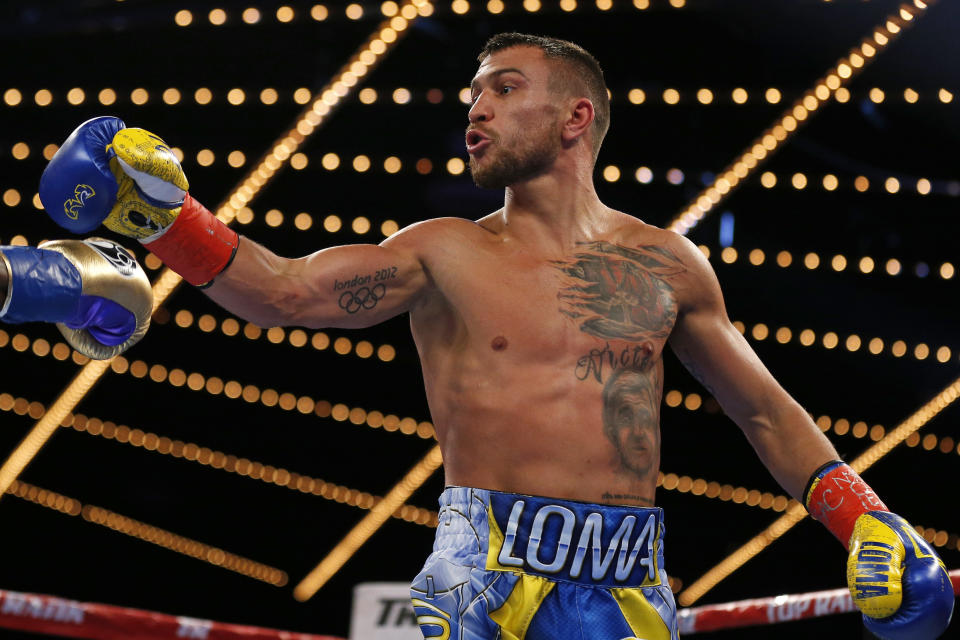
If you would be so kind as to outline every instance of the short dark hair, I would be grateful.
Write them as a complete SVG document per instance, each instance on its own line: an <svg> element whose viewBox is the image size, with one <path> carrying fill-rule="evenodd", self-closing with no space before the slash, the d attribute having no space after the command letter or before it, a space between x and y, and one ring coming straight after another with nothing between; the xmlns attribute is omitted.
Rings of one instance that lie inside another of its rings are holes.
<svg viewBox="0 0 960 640"><path fill-rule="evenodd" d="M590 99L594 106L595 116L594 120L593 153L595 159L609 127L610 117L610 106L609 97L602 70L596 58L582 47L572 42L551 37L508 32L495 35L489 39L478 56L478 61L482 62L486 57L497 51L519 46L528 46L540 49L546 58L561 63L563 71L552 78L551 82L553 88L570 93L582 92Z"/></svg>

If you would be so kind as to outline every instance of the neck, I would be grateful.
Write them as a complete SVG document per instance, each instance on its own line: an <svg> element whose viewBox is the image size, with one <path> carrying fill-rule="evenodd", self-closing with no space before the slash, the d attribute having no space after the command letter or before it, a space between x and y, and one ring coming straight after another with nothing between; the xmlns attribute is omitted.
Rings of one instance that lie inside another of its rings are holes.
<svg viewBox="0 0 960 640"><path fill-rule="evenodd" d="M531 179L508 186L505 192L505 204L502 214L505 231L511 236L524 241L532 241L543 247L552 246L561 252L571 249L577 242L589 239L605 226L602 222L609 210L599 199L594 186L592 174L592 162L565 163L559 158L552 168L547 172Z"/></svg>

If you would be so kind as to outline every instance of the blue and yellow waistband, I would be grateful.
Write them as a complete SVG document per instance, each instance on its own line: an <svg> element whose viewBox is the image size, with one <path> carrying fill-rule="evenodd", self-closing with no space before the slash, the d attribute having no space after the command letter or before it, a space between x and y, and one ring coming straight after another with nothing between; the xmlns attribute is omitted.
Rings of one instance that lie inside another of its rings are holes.
<svg viewBox="0 0 960 640"><path fill-rule="evenodd" d="M475 538L477 542L469 545L474 565L487 570L512 572L541 576L551 580L569 582L597 587L644 587L661 585L663 520L661 509L605 505L461 487L448 487L441 496L437 541L438 547L463 546L463 537Z"/></svg>

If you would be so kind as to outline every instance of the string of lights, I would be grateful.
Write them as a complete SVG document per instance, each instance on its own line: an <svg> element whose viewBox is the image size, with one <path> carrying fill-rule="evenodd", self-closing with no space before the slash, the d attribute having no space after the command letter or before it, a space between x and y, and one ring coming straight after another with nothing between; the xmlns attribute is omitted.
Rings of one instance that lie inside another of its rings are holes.
<svg viewBox="0 0 960 640"><path fill-rule="evenodd" d="M227 570L279 587L286 585L289 580L286 572L223 550L96 506L83 504L77 500L15 479L5 491L11 495L70 516L81 515L86 521L106 527L127 535Z"/></svg>
<svg viewBox="0 0 960 640"><path fill-rule="evenodd" d="M333 9L323 4L313 4L308 11L298 9L288 5L282 5L271 13L254 7L248 7L242 10L228 10L221 8L213 8L204 15L195 16L193 11L186 9L179 9L173 16L174 23L180 27L198 26L205 24L217 27L230 23L236 24L238 20L247 25L256 25L264 21L275 19L277 23L286 24L302 20L311 20L315 22L323 22L340 18L355 21L364 19L385 17L392 18L400 16L410 20L418 15L425 17L432 15L434 10L434 4L426 1L416 3L416 7L413 13L392 0L388 0L380 4L378 11L359 3L350 3L338 9L336 4Z"/></svg>
<svg viewBox="0 0 960 640"><path fill-rule="evenodd" d="M194 443L181 441L97 418L71 413L59 424L63 428L71 428L78 432L85 433L161 454L183 459L274 485L313 495L361 509L370 509L383 498L363 491L245 458L204 447ZM0 410L39 419L47 409L42 403L0 392ZM405 521L432 527L436 526L436 512L404 503L391 516Z"/></svg>
<svg viewBox="0 0 960 640"><path fill-rule="evenodd" d="M314 595L347 561L389 518L399 505L403 504L436 470L443 463L439 445L435 445L390 491L321 561L294 589L294 597L299 601L304 602Z"/></svg>
<svg viewBox="0 0 960 640"><path fill-rule="evenodd" d="M381 428L388 432L398 431L404 435L415 435L423 439L433 439L435 435L432 423L380 412L317 399L310 396L278 391L271 388L262 388L252 384L243 384L235 380L224 380L217 376L206 376L198 372L188 373L178 368L169 369L161 364L149 365L141 360L128 361L122 355L111 360L111 369L118 374L127 374L138 379L148 378L155 383L167 383L175 387L185 387L194 391L202 390L213 396L222 396L234 400L241 399L248 403L259 403L267 407L277 407L286 411L295 411L305 415L314 414L322 418L331 418L335 421L367 426L374 429Z"/></svg>
<svg viewBox="0 0 960 640"><path fill-rule="evenodd" d="M786 513L755 537L708 571L679 595L678 600L682 606L689 606L737 569L779 538L807 515L805 509L797 502L788 507ZM960 377L912 415L849 464L858 474L863 472L956 401L960 394Z"/></svg>
<svg viewBox="0 0 960 640"><path fill-rule="evenodd" d="M825 191L834 191L849 186L859 193L878 192L893 194L915 191L918 195L943 194L955 197L960 196L960 181L944 181L934 189L934 183L926 177L903 177L889 176L873 182L867 176L861 175L843 177L843 181L831 172L818 177L802 172L779 175L766 170L760 177L760 184L767 189L788 185L797 191L818 185ZM412 165L418 174L429 175L435 166L446 167L449 174L458 175L464 170L457 161L463 159L456 157L440 159L419 158L414 162L391 155L383 158L381 168L386 174L397 174L406 166ZM181 148L175 146L172 151L184 165L194 160L198 166L208 167L214 165L220 158L233 168L241 168L247 163L247 154L237 149L226 152L218 152L205 148L198 151L192 156L187 156ZM316 153L314 157L320 157L320 165L329 172L348 167L359 173L366 173L377 166L368 154L358 154L351 159L329 151ZM685 183L687 173L676 167L655 173L647 166L639 166L631 172L637 183L649 184L660 174L669 184L680 185ZM607 182L616 182L631 169L612 164L603 167L601 174ZM30 145L22 141L12 144L11 155L17 160L27 160L32 154ZM310 163L310 157L301 152L290 155L290 167L296 170L304 170ZM16 206L22 198L19 189L9 188L4 191L4 202L9 206ZM58 148L54 143L44 145L41 152L45 160L49 160ZM709 181L710 174L700 176L705 183Z"/></svg>
<svg viewBox="0 0 960 640"><path fill-rule="evenodd" d="M897 13L888 15L884 23L876 27L872 34L855 47L798 99L779 117L774 125L763 131L748 149L739 156L671 222L668 229L686 235L702 218L722 201L772 153L777 149L824 104L834 97L836 91L855 77L892 41L932 4L934 0L913 0L912 5L903 3Z"/></svg>
<svg viewBox="0 0 960 640"><path fill-rule="evenodd" d="M887 434L886 427L881 424L868 425L865 421L851 421L845 418L834 418L828 415L821 415L814 420L823 433L832 432L839 436L849 436L859 439L867 437L874 442L880 441ZM670 408L683 408L689 411L704 410L709 413L719 413L721 409L714 399L708 397L705 401L697 392L686 393L676 390L669 390L664 396L663 403ZM960 455L960 444L951 436L940 436L930 433L926 434L922 439L918 433L912 433L903 441L906 446L912 448L919 446L926 451Z"/></svg>
<svg viewBox="0 0 960 640"><path fill-rule="evenodd" d="M778 495L744 487L710 481L685 475L679 476L673 473L662 473L658 474L657 487L669 491L675 491L679 493L689 493L693 495L757 508L782 512L796 502L784 495ZM929 542L935 546L953 551L960 551L960 535L929 527L914 525L915 530Z"/></svg>
<svg viewBox="0 0 960 640"><path fill-rule="evenodd" d="M90 88L77 87L31 90L9 87L3 91L3 104L9 108L46 107L63 103L72 106L82 106L90 102L111 106L127 102L135 107L161 103L168 106L182 106L227 104L233 106L257 105L270 107L292 103L303 105L310 101L311 93L307 87L286 88L198 87L135 88L128 90L110 87ZM632 105L731 105L780 104L784 95L778 87L688 88L671 87L653 90L632 87L608 91L613 102L624 101ZM452 101L466 105L470 103L469 87L451 88L366 87L358 92L356 98L361 104L370 105L387 102L398 105L419 104L439 105ZM840 104L865 100L878 104L897 101L909 105L951 104L956 91L943 87L926 87L919 91L911 87L899 88L872 87L853 93L845 87L839 87L833 97Z"/></svg>
<svg viewBox="0 0 960 640"><path fill-rule="evenodd" d="M855 333L850 333L842 342L844 348L851 353L863 350L877 356L886 353L896 358L904 357L909 351L917 361L923 361L933 356L938 363L949 364L953 356L951 348L945 345L937 347L935 352L926 342L919 342L910 349L905 341L900 339L887 342L878 337L869 338L869 342ZM742 321L733 321L734 326L747 337L757 342L762 342L772 335L777 343L787 345L796 335L796 342L805 347L811 346L817 343L817 333L807 327L797 332L785 326L777 328L775 334L766 323L755 323L747 335L746 326ZM836 331L826 331L821 334L819 342L822 347L828 350L833 350L841 344L841 337Z"/></svg>
<svg viewBox="0 0 960 640"><path fill-rule="evenodd" d="M257 25L267 21L287 24L302 20L320 22L342 20L356 21L380 16L394 16L400 10L396 2L389 0L377 6L351 3L341 7L336 5L314 4L307 10L298 10L288 5L283 5L271 13L252 7L241 10L229 11L217 7L204 14L195 15L192 11L185 9L178 10L173 16L174 23L181 27L207 25L218 27L229 23L236 24ZM426 3L419 8L420 16L431 16L436 9L460 16L486 12L492 15L516 12L534 13L555 10L567 13L590 10L608 12L617 9L631 9L643 11L653 8L655 3L659 8L682 9L687 5L686 0L622 0L616 3L612 0L559 0L555 2L547 0L525 0L509 3L502 0L452 0L448 2Z"/></svg>
<svg viewBox="0 0 960 640"><path fill-rule="evenodd" d="M344 335L332 339L326 332L318 331L309 336L307 332L301 329L286 330L280 327L275 327L265 330L251 323L241 324L240 320L230 317L218 321L215 317L209 314L200 315L194 323L194 313L182 308L174 316L174 324L178 327L186 329L195 327L204 333L210 334L216 331L219 323L220 329L225 336L242 336L251 341L266 339L269 343L279 345L284 343L297 349L305 347L308 343L315 351L324 351L331 347L334 352L340 355L352 354L361 359L369 359L375 354L380 362L392 362L396 356L396 349L391 344L383 344L376 348L369 341L361 340L354 343ZM161 325L169 323L169 312L162 308L154 317L154 322Z"/></svg>
<svg viewBox="0 0 960 640"><path fill-rule="evenodd" d="M174 14L174 24L183 27L206 24L216 27L239 21L247 25L257 25L268 21L286 24L308 19L318 22L342 20L357 21L381 14L385 16L394 16L398 11L398 4L389 0L380 4L379 8L352 2L340 8L335 5L314 4L307 10L284 5L271 12L252 7L229 12L221 8L215 8L206 13L195 16L193 12L183 9ZM566 13L595 10L601 12L619 10L682 9L687 6L687 0L586 0L518 0L510 3L500 0L451 0L447 2L435 2L422 8L420 16L431 16L436 9L462 16L485 12L494 15L510 12L521 13L533 13L559 10ZM826 5L833 0L822 0Z"/></svg>
<svg viewBox="0 0 960 640"><path fill-rule="evenodd" d="M128 375L136 379L148 379L156 383L167 383L176 388L185 386L192 391L203 391L214 396L223 396L232 400L241 399L250 404L259 403L267 407L277 407L285 411L296 411L304 415L313 414L321 418L331 418L338 422L348 422L390 432L399 432L404 435L415 435L422 439L433 439L435 435L432 423L380 412L317 399L310 396L278 391L271 388L262 388L253 384L243 384L235 380L224 380L217 376L209 376L196 372L188 373L179 368L169 368L161 364L150 365L141 360L130 361L122 355L107 362L109 367L115 374ZM35 356L44 357L48 354L61 361L71 358L77 364L85 366L91 362L88 358L72 350L63 342L52 345L43 338L32 340L22 333L18 333L11 337L4 331L0 329L0 348L11 346L16 352L30 352ZM68 412L59 417L64 420Z"/></svg>
<svg viewBox="0 0 960 640"><path fill-rule="evenodd" d="M294 127L277 140L242 182L217 208L217 217L225 224L230 224L240 210L246 206L286 163L308 137L317 129L364 76L375 68L385 54L418 15L417 8L429 5L428 0L409 0L398 10L400 14L379 24L377 29L320 92L310 107L300 114ZM0 468L0 497L55 431L57 425L83 398L109 367L109 361L88 362L58 398L48 413L43 416ZM181 284L183 278L166 268L153 284L154 311L162 305L170 294Z"/></svg>
<svg viewBox="0 0 960 640"><path fill-rule="evenodd" d="M935 261L921 261L914 263L913 268L909 270L899 259L891 258L884 260L867 256L849 258L843 254L834 254L831 258L812 251L796 257L790 251L784 250L775 253L757 248L742 252L731 246L723 248L717 251L705 245L699 245L700 250L708 259L728 265L736 264L742 257L753 266L779 267L784 269L793 266L802 266L811 272L829 264L829 269L823 268L827 272L851 272L863 274L885 274L894 278L909 273L919 278L926 278L931 275L950 281L956 274L956 267L952 262L946 261L937 265ZM768 261L768 255L773 257Z"/></svg>

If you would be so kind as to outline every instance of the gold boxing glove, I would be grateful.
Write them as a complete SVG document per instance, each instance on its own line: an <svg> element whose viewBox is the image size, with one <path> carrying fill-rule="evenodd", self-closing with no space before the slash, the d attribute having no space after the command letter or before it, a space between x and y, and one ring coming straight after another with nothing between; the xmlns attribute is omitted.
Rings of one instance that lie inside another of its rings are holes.
<svg viewBox="0 0 960 640"><path fill-rule="evenodd" d="M94 237L83 241L75 240L57 240L41 243L38 248L58 252L68 259L79 272L82 285L81 298L93 299L100 298L116 304L133 314L135 328L120 344L108 345L97 339L98 329L93 327L74 329L65 322L57 322L56 325L68 343L79 352L93 359L104 360L120 354L138 342L147 333L153 308L153 297L150 282L140 266L121 245L109 240Z"/></svg>

